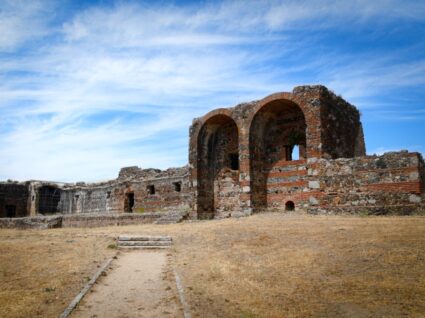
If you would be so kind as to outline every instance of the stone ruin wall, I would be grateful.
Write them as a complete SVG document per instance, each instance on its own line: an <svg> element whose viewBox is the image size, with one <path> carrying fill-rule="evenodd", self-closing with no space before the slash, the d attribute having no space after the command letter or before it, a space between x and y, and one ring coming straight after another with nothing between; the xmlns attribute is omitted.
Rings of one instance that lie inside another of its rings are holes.
<svg viewBox="0 0 425 318"><path fill-rule="evenodd" d="M368 213L376 214L395 213L406 214L424 210L424 176L423 161L420 154L404 152L389 153L382 156L366 156L365 145L359 110L323 86L296 86L291 93L277 93L258 101L238 105L232 108L220 108L194 120L190 129L190 147L189 151L190 179L194 187L194 218L217 218L242 215L265 211L282 211L292 207L305 209L310 213ZM239 161L238 169L233 169L228 158L237 152ZM295 143L299 149L299 160L293 160L291 150ZM234 145L234 136L238 136L238 146Z"/></svg>
<svg viewBox="0 0 425 318"><path fill-rule="evenodd" d="M0 218L11 217L20 217L27 216L28 206L28 196L29 198L28 183L7 182L5 183L0 183Z"/></svg>
<svg viewBox="0 0 425 318"><path fill-rule="evenodd" d="M0 217L6 217L15 206L15 216L36 216L41 209L49 214L60 213L71 217L63 221L72 226L102 223L95 218L72 218L71 216L107 213L113 218L106 222L122 222L114 220L116 213L131 212L146 213L146 220L159 218L156 212L173 211L189 211L192 219L206 219L248 215L265 211L279 211L304 209L312 214L335 213L400 214L423 213L425 209L425 166L421 154L403 151L388 153L381 156L366 156L363 133L359 110L323 86L298 86L290 93L277 93L258 101L241 104L231 108L221 108L214 110L202 117L194 119L189 132L189 166L164 170L130 167L122 168L117 179L106 182L87 184L83 183L65 184L37 181L0 183Z"/></svg>
<svg viewBox="0 0 425 318"><path fill-rule="evenodd" d="M285 174L291 176L283 179L281 185L271 189L268 204L271 209L284 209L286 202L291 201L298 207L306 209L309 213L316 214L342 213L357 214L411 214L423 211L425 207L424 203L423 182L420 175L420 165L423 165L423 160L419 153L397 152L393 152L378 156L367 156L354 158L328 159L312 159L296 162L287 165Z"/></svg>
<svg viewBox="0 0 425 318"><path fill-rule="evenodd" d="M138 213L157 211L163 211L171 209L188 210L191 204L192 198L189 187L187 168L173 168L163 171L156 169L142 169L135 167L130 167L121 169L118 179L104 183L94 184L84 184L80 183L75 186L65 187L62 191L61 200L59 206L59 211L65 214L84 213L103 213L140 212Z"/></svg>
<svg viewBox="0 0 425 318"><path fill-rule="evenodd" d="M425 202L425 163L422 157L420 155L419 166L419 173L421 181L421 189L422 197L423 197L422 201Z"/></svg>
<svg viewBox="0 0 425 318"><path fill-rule="evenodd" d="M119 178L107 182L87 184L83 182L71 184L37 181L30 181L22 183L14 182L0 183L0 217L7 217L7 209L13 206L16 211L13 217L60 214L68 215L73 214L98 213L105 213L110 214L128 212L136 212L140 213L172 210L189 211L193 199L189 184L187 167L169 169L164 171L156 169L141 169L136 167L121 168ZM153 186L155 190L154 194L149 193L149 188ZM130 206L129 200L131 194L134 205Z"/></svg>
<svg viewBox="0 0 425 318"><path fill-rule="evenodd" d="M364 156L366 152L362 125L360 119L360 114L356 107L347 102L327 89L322 88L320 102L321 100L321 140L323 153L322 157L333 158L331 159L342 158L348 158ZM297 88L293 91L297 92Z"/></svg>

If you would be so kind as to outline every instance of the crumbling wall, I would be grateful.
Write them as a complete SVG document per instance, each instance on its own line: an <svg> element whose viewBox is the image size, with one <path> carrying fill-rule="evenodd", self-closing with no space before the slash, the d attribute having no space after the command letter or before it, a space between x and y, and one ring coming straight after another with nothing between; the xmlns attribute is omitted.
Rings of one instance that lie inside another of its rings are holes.
<svg viewBox="0 0 425 318"><path fill-rule="evenodd" d="M250 166L251 188L252 194L251 198L254 211L258 211L265 210L271 206L270 196L277 193L276 187L279 185L285 187L285 181L282 181L284 172L288 170L288 163L293 162L293 151L295 144L300 147L299 155L304 159L305 155L306 141L306 124L304 115L301 109L296 105L292 103L283 103L279 101L275 101L262 108L255 116L250 129Z"/></svg>
<svg viewBox="0 0 425 318"><path fill-rule="evenodd" d="M366 154L365 149L362 125L360 121L360 114L356 107L352 105L326 88L321 85L320 90L322 142L322 147L323 157L332 158L351 158L357 156L363 156Z"/></svg>
<svg viewBox="0 0 425 318"><path fill-rule="evenodd" d="M157 213L153 212L153 213L136 214L132 213L131 214L125 213L111 213L106 215L97 213L93 214L87 214L67 215L62 217L62 222L61 226L65 228L70 227L87 227L89 228L107 226L121 226L125 225L146 224L150 224L155 222L161 217L161 213Z"/></svg>
<svg viewBox="0 0 425 318"><path fill-rule="evenodd" d="M174 210L188 210L192 204L193 196L191 192L188 175L188 166L178 168L170 168L166 170L152 169L140 169L136 171L133 166L131 176L126 176L122 169L118 180L122 180L123 184L113 193L121 200L125 200L126 193L134 192L134 201L133 212L159 211ZM125 167L124 171L128 171Z"/></svg>
<svg viewBox="0 0 425 318"><path fill-rule="evenodd" d="M421 154L404 152L387 153L382 156L365 156L365 145L359 110L321 85L295 87L292 92L283 92L270 95L260 100L241 104L231 108L220 108L194 120L190 128L189 155L189 165L181 168L160 169L142 169L135 166L122 168L117 179L99 183L58 184L45 182L13 183L0 183L0 217L59 212L64 214L109 213L147 213L153 211L186 210L191 209L191 218L216 218L244 215L267 210L290 210L304 208L311 213L369 213L378 214L393 213L406 214L424 210L425 167ZM292 148L299 145L299 160L294 160Z"/></svg>
<svg viewBox="0 0 425 318"><path fill-rule="evenodd" d="M214 200L215 218L223 218L232 216L236 212L241 210L240 200L240 196L241 190L239 183L239 171L227 168L220 170L214 182Z"/></svg>
<svg viewBox="0 0 425 318"><path fill-rule="evenodd" d="M187 167L179 168L171 168L166 170L152 169L141 169L137 167L130 167L121 169L118 179L106 182L89 184L79 183L76 185L68 185L62 189L61 198L59 205L59 210L64 214L101 213L143 212L150 211L160 211L173 209L178 210L190 209L189 208L193 199L189 184ZM149 193L149 187L155 188L155 193ZM130 195L132 198L132 205L129 207L129 200Z"/></svg>
<svg viewBox="0 0 425 318"><path fill-rule="evenodd" d="M286 162L282 170L269 176L267 203L268 210L285 210L287 202L293 202L297 209L302 208L313 214L336 214L340 213L357 214L407 214L420 213L424 212L425 202L421 179L421 167L423 160L420 154L404 152L393 152L378 156L367 156L354 158L326 159L314 158L307 160L292 161Z"/></svg>
<svg viewBox="0 0 425 318"><path fill-rule="evenodd" d="M87 185L81 186L74 187L69 187L63 190L62 193L60 205L60 209L63 214L96 213L107 213L122 212L123 207L119 206L119 202L116 195L113 195L114 191L114 186L92 185Z"/></svg>
<svg viewBox="0 0 425 318"><path fill-rule="evenodd" d="M34 217L26 217L4 218L0 218L0 229L43 229L58 228L62 227L62 216L36 216Z"/></svg>
<svg viewBox="0 0 425 318"><path fill-rule="evenodd" d="M183 178L178 178L154 179L144 181L134 185L136 197L135 198L135 210L141 212L148 211L185 210L189 210L190 208L193 197L190 191L188 179L187 177ZM153 195L149 190L153 185L155 192Z"/></svg>
<svg viewBox="0 0 425 318"><path fill-rule="evenodd" d="M315 194L310 193L309 201L299 202L307 205L310 213L351 213L384 214L394 213L399 214L410 214L419 212L424 208L423 195L421 187L420 165L422 158L419 153L397 152L392 152L379 156L368 156L351 159L344 159L330 160L320 159L309 164L308 177L309 187L316 190Z"/></svg>
<svg viewBox="0 0 425 318"><path fill-rule="evenodd" d="M29 203L28 199L29 199L28 183L6 182L4 183L0 183L0 218L9 217L23 217L29 215Z"/></svg>
<svg viewBox="0 0 425 318"><path fill-rule="evenodd" d="M421 183L422 201L425 202L425 164L423 159L424 158L420 156L419 159L419 170L421 182Z"/></svg>
<svg viewBox="0 0 425 318"><path fill-rule="evenodd" d="M229 206L221 199L222 195L219 191L227 191L221 187L226 187L223 182L226 178L222 175L228 170L239 171L238 127L231 117L220 114L209 119L203 124L197 144L198 154L197 163L199 167L197 184L198 188L197 207L198 217L207 219L217 217ZM238 173L236 171L236 177L231 180L239 190L238 182L239 183ZM233 210L238 209L239 205L234 205ZM240 194L234 192L238 199ZM226 206L220 206L224 203Z"/></svg>

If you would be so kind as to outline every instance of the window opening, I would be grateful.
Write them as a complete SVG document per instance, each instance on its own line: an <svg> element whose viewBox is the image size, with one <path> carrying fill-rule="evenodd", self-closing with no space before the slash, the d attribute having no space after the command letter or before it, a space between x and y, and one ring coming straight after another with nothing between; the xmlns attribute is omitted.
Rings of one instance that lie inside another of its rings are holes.
<svg viewBox="0 0 425 318"><path fill-rule="evenodd" d="M147 189L149 195L154 195L155 193L155 186L153 185L149 185L148 184Z"/></svg>
<svg viewBox="0 0 425 318"><path fill-rule="evenodd" d="M299 145L295 145L292 150L292 156L291 154L292 160L299 160L300 158L300 150Z"/></svg>
<svg viewBox="0 0 425 318"><path fill-rule="evenodd" d="M173 184L174 186L174 190L177 192L181 192L181 182L174 182Z"/></svg>
<svg viewBox="0 0 425 318"><path fill-rule="evenodd" d="M230 168L233 170L239 170L239 159L238 154L231 154L229 155L230 163Z"/></svg>

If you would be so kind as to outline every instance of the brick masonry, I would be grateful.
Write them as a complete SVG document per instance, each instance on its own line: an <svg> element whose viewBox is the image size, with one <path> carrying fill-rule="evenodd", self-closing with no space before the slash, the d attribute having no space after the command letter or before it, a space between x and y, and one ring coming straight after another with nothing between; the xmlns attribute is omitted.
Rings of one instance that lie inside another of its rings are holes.
<svg viewBox="0 0 425 318"><path fill-rule="evenodd" d="M248 215L265 211L279 211L303 209L313 214L341 213L394 214L424 213L425 207L425 166L421 154L404 151L387 153L381 156L366 156L363 132L358 109L323 86L297 86L293 91L273 94L261 100L240 104L231 108L219 108L193 121L189 131L189 166L164 170L139 168L134 166L121 169L118 178L107 182L87 184L83 182L68 184L41 181L13 182L0 182L0 214L1 218L58 214L64 214L63 222L72 226L116 223L115 215L124 213L145 214L146 218L126 217L121 222L152 222L158 218L158 213L177 211L188 213L192 219L206 219ZM103 222L96 215L111 215ZM88 217L79 219L78 215Z"/></svg>
<svg viewBox="0 0 425 318"><path fill-rule="evenodd" d="M245 215L265 211L278 211L302 208L311 213L370 213L375 214L398 213L404 214L424 211L424 190L425 174L422 156L418 153L399 152L389 153L382 156L367 156L359 110L323 86L297 86L291 93L276 93L261 100L238 105L232 108L222 108L214 110L202 117L194 119L190 131L189 167L194 196L192 215L199 218L233 215ZM234 135L238 136L238 147L239 169L233 173L240 176L222 187L208 186L222 180L223 171L230 169L229 162L222 162L217 169L214 165L218 158L225 158L235 153L235 148L215 147L211 140L220 139L222 144L234 144ZM234 126L233 132L223 137L223 127ZM293 160L293 149L299 149L297 160ZM234 200L219 200L229 193ZM223 214L223 210L234 212Z"/></svg>

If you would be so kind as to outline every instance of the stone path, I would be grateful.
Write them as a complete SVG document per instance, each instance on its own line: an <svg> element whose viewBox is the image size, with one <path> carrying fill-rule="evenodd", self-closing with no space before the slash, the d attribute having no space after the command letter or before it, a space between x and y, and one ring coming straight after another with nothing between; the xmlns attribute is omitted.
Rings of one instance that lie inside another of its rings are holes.
<svg viewBox="0 0 425 318"><path fill-rule="evenodd" d="M170 270L167 266L167 251L143 251L137 250L135 251L123 252L118 255L118 259L114 260L112 264L111 269L107 271L107 275L100 278L98 282L85 297L71 315L72 318L83 317L97 318L110 317L124 318L135 317L183 317L183 312L174 288L175 282L172 278Z"/></svg>

